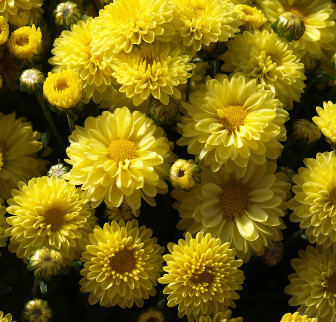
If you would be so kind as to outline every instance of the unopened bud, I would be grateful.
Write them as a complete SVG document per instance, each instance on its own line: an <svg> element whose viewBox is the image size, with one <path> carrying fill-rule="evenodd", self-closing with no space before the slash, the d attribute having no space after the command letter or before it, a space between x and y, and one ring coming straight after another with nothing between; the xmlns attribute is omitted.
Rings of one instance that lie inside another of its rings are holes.
<svg viewBox="0 0 336 322"><path fill-rule="evenodd" d="M297 40L301 38L305 31L305 26L303 21L301 17L298 15L294 13L290 12L284 12L284 13L280 15L276 21L272 23L272 28L279 36L280 37L287 39L288 41Z"/></svg>
<svg viewBox="0 0 336 322"><path fill-rule="evenodd" d="M192 189L196 184L201 182L200 169L197 163L193 160L189 160L179 159L175 161L170 170L170 180L173 187L178 189L182 189L188 191Z"/></svg>

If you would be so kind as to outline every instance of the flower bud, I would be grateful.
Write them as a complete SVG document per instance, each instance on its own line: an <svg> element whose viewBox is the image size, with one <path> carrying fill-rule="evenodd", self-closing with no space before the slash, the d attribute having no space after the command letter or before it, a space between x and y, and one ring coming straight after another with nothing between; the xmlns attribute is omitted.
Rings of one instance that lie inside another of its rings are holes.
<svg viewBox="0 0 336 322"><path fill-rule="evenodd" d="M110 209L108 206L104 212L104 217L109 221L118 221L122 219L126 222L132 220L134 217L133 213L131 208L125 200L119 207L111 207Z"/></svg>
<svg viewBox="0 0 336 322"><path fill-rule="evenodd" d="M304 143L309 144L315 142L320 139L321 135L321 132L319 128L314 124L308 120L304 119L299 119L294 122L292 135L295 140L301 143Z"/></svg>
<svg viewBox="0 0 336 322"><path fill-rule="evenodd" d="M192 190L190 189L196 185L196 183L201 183L200 169L197 164L194 160L190 160L178 159L174 163L170 169L170 180L173 187L179 189L183 189L186 191Z"/></svg>
<svg viewBox="0 0 336 322"><path fill-rule="evenodd" d="M165 125L171 125L175 123L178 119L180 115L179 108L178 104L173 100L171 99L168 105L165 105L161 103L161 102L157 100L153 100L150 105L148 111L147 115L158 125L160 126Z"/></svg>
<svg viewBox="0 0 336 322"><path fill-rule="evenodd" d="M25 304L23 313L22 320L28 322L46 322L51 321L52 316L52 312L49 306L47 301L40 299L35 299L30 301L29 301Z"/></svg>
<svg viewBox="0 0 336 322"><path fill-rule="evenodd" d="M60 180L62 177L62 176L70 171L70 168L64 165L63 163L59 162L58 164L51 166L47 173L47 176L50 177L54 175L56 175Z"/></svg>
<svg viewBox="0 0 336 322"><path fill-rule="evenodd" d="M23 71L20 77L20 90L24 92L28 92L28 94L33 95L38 94L42 92L42 89L45 78L44 79L44 74L40 71L38 69L32 68L33 69L28 69Z"/></svg>
<svg viewBox="0 0 336 322"><path fill-rule="evenodd" d="M78 7L76 3L68 1L66 2L59 3L54 11L55 21L57 25L64 26L65 28L69 28L72 24L76 23L80 20L81 16L81 11Z"/></svg>
<svg viewBox="0 0 336 322"><path fill-rule="evenodd" d="M138 322L149 322L153 321L158 322L164 322L165 320L163 315L161 312L161 311L154 309L151 308L139 315Z"/></svg>
<svg viewBox="0 0 336 322"><path fill-rule="evenodd" d="M9 34L9 26L6 20L3 16L0 16L0 46L4 45L7 42Z"/></svg>
<svg viewBox="0 0 336 322"><path fill-rule="evenodd" d="M283 250L283 245L282 241L277 241L279 242L274 242L274 248L266 248L263 256L263 260L267 266L271 267L275 266L279 263L283 256L284 248Z"/></svg>
<svg viewBox="0 0 336 322"><path fill-rule="evenodd" d="M276 21L272 23L272 28L279 36L280 37L287 39L289 41L295 40L299 40L301 38L305 31L305 26L303 21L301 17L298 15L294 13L290 12L284 12L284 13L280 15Z"/></svg>
<svg viewBox="0 0 336 322"><path fill-rule="evenodd" d="M330 62L330 66L332 70L336 71L336 52L332 57L331 61Z"/></svg>

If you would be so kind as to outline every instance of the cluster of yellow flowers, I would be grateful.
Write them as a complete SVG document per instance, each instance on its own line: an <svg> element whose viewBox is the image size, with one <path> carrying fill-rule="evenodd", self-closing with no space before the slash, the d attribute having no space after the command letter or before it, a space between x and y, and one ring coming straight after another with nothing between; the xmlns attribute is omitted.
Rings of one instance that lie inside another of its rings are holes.
<svg viewBox="0 0 336 322"><path fill-rule="evenodd" d="M242 321L242 318L230 318L244 280L244 273L239 267L254 255L263 256L267 249L274 249L283 238L287 209L292 210L290 220L298 223L315 247L310 246L291 262L296 272L289 276L290 283L284 291L291 296L289 305L299 306L297 313L284 315L281 321L330 322L336 319L336 155L334 151L317 154L316 158L304 159L304 166L291 179L276 167L287 137L285 124L289 119L295 102L299 102L305 87L305 70L328 64L336 49L336 7L331 0L259 0L253 1L225 0L115 0L101 9L97 17L80 16L77 5L66 1L55 11L56 22L66 27L54 42L48 62L53 66L46 79L38 68L27 71L21 75L21 90L36 95L48 120L47 102L53 112L67 116L72 125L79 113L86 116L84 122L73 127L67 143L65 162L72 168L55 167L46 174L48 162L42 154L41 133L33 131L31 123L13 114L0 114L0 247L5 247L9 238L8 250L28 263L37 276L49 279L65 266L70 266L76 259L85 263L81 271L80 290L89 294L88 303L125 308L144 306L144 300L155 295L157 283L166 284L163 293L168 295L168 307L177 307L179 318L186 316L189 321ZM43 58L45 35L40 27L43 12L41 0L0 0L0 87L12 89L17 70L33 67ZM154 208L157 194L167 194L169 177L173 188L171 195L176 200L173 205L180 217L177 227L185 236L169 246L166 256L153 231L137 222L143 200ZM295 125L293 135L303 136L309 144L320 138L321 132L336 148L336 104L330 101L318 108L312 124L306 120ZM185 148L196 160L181 160L173 151L174 147L161 125L175 125L179 135L176 144ZM107 222L100 228L94 209L103 203ZM97 116L86 114L85 103L106 109ZM294 182L292 199L289 191Z"/></svg>

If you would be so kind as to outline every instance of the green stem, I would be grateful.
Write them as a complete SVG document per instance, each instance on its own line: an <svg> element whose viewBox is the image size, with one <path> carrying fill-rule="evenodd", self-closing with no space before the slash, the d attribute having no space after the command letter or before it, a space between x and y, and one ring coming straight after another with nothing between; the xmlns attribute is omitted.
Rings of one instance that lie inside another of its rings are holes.
<svg viewBox="0 0 336 322"><path fill-rule="evenodd" d="M190 78L188 78L186 86L186 95L185 102L188 102L190 93L191 80L191 76Z"/></svg>
<svg viewBox="0 0 336 322"><path fill-rule="evenodd" d="M69 127L71 133L75 130L75 126L74 121L69 115L70 114L67 114L67 118Z"/></svg>
<svg viewBox="0 0 336 322"><path fill-rule="evenodd" d="M36 278L35 277L33 287L31 292L34 299L36 297L36 293L39 285L39 280L40 279Z"/></svg>
<svg viewBox="0 0 336 322"><path fill-rule="evenodd" d="M219 61L218 57L214 59L214 78L219 72Z"/></svg>

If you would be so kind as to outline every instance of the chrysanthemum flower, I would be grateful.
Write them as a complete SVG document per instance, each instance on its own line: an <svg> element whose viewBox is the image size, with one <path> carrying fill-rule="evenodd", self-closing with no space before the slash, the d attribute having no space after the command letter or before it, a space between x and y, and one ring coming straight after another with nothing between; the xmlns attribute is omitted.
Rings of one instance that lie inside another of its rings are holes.
<svg viewBox="0 0 336 322"><path fill-rule="evenodd" d="M178 190L173 190L172 195L178 202L173 205L178 211L181 219L176 228L195 234L199 232L210 233L215 237L221 238L222 242L230 242L232 248L236 249L238 257L247 262L252 254L262 256L266 246L272 245L272 241L278 241L282 239L281 231L285 226L281 217L285 216L286 203L285 199L290 188L283 173L275 173L276 167L275 162L265 163L259 166L251 164L244 175L237 171L229 173L223 167L217 173L213 173L204 168L201 174L201 184L194 187L190 193Z"/></svg>
<svg viewBox="0 0 336 322"><path fill-rule="evenodd" d="M196 317L202 315L208 315L225 310L228 306L235 307L234 301L240 297L235 291L242 289L241 285L244 280L243 270L236 269L242 265L242 260L235 260L235 250L229 248L229 243L224 243L218 238L212 238L211 234L206 234L198 233L194 239L188 232L184 239L179 239L178 244L170 243L167 245L170 254L164 255L164 259L168 265L163 268L166 273L159 279L159 283L167 285L162 293L169 294L168 299L168 307L178 306L178 313L179 317L186 315L192 317Z"/></svg>
<svg viewBox="0 0 336 322"><path fill-rule="evenodd" d="M6 242L8 238L9 237L5 235L5 231L9 226L6 221L5 215L6 213L6 209L4 205L3 207L3 201L0 197L0 247L4 247L6 246ZM0 161L1 163L1 159L0 157Z"/></svg>
<svg viewBox="0 0 336 322"><path fill-rule="evenodd" d="M293 101L298 102L305 86L304 81L306 78L304 74L304 66L300 61L300 56L293 46L285 40L280 39L275 32L270 33L266 30L262 31L256 30L253 32L246 31L227 43L228 49L220 58L225 61L222 66L222 70L228 72L242 72L247 76L255 79L266 88L271 89L275 95L284 105L284 109L291 110L293 107Z"/></svg>
<svg viewBox="0 0 336 322"><path fill-rule="evenodd" d="M5 315L4 314L1 310L0 313L0 322L11 322L12 320L12 315L9 313Z"/></svg>
<svg viewBox="0 0 336 322"><path fill-rule="evenodd" d="M79 104L82 98L82 82L77 71L69 69L67 70L62 70L58 72L54 73L49 72L47 77L43 85L43 92L44 96L51 105L61 110L70 108L74 107Z"/></svg>
<svg viewBox="0 0 336 322"><path fill-rule="evenodd" d="M63 176L75 185L80 185L95 208L103 201L110 207L119 207L125 199L132 209L140 208L142 198L151 205L155 205L154 197L158 193L167 193L168 188L163 179L169 177L170 164L173 160L172 145L168 140L162 128L155 126L153 121L144 114L137 111L131 113L127 107L115 110L113 114L106 111L96 118L92 117L87 118L83 127L76 127L69 139L71 144L67 149L68 158L67 162L73 166L69 173Z"/></svg>
<svg viewBox="0 0 336 322"><path fill-rule="evenodd" d="M295 272L288 277L290 284L285 289L285 293L291 295L288 305L295 306L300 306L297 312L301 315L306 315L312 318L316 318L320 322L328 322L336 320L336 307L335 303L336 297L336 254L335 245L329 248L325 248L319 245L315 248L309 245L305 251L299 249L299 254L300 258L292 259L291 264Z"/></svg>
<svg viewBox="0 0 336 322"><path fill-rule="evenodd" d="M323 244L324 247L330 247L331 244L336 242L336 185L334 180L336 173L336 156L334 152L325 152L316 154L316 159L308 158L304 160L305 167L301 167L298 172L292 179L296 185L292 188L295 195L289 202L289 208L295 211L289 216L292 221L300 223L300 227L306 230L306 234L309 238L310 243Z"/></svg>
<svg viewBox="0 0 336 322"><path fill-rule="evenodd" d="M65 180L55 177L47 177L33 178L26 184L20 182L17 190L12 190L12 198L7 200L9 205L7 212L13 216L7 217L7 223L11 225L6 232L10 237L9 251L16 252L17 258L29 258L31 253L35 250L45 247L59 251L63 256L65 264L70 264L75 259L79 259L81 253L89 241L87 237L92 231L94 225L97 219L93 214L93 210L84 201L80 189L73 186Z"/></svg>
<svg viewBox="0 0 336 322"><path fill-rule="evenodd" d="M211 316L207 315L200 316L197 320L197 322L243 322L243 318L242 317L236 318L231 318L231 314L232 314L231 310L227 310L223 313L224 312L219 312ZM189 317L189 320L190 322L194 322L194 319L190 319Z"/></svg>
<svg viewBox="0 0 336 322"><path fill-rule="evenodd" d="M52 312L50 307L47 301L42 299L38 299L34 298L36 299L31 300L26 303L22 314L23 320L23 321L28 322L44 322L51 321L52 317Z"/></svg>
<svg viewBox="0 0 336 322"><path fill-rule="evenodd" d="M165 322L165 320L164 316L161 312L161 311L153 309L150 309L144 312L145 313L140 314L138 319L137 322Z"/></svg>
<svg viewBox="0 0 336 322"><path fill-rule="evenodd" d="M336 51L336 26L335 22L336 16L335 6L332 0L257 0L256 2L264 12L269 21L273 23L282 14L287 11L294 13L301 17L305 25L305 31L302 37L294 43L300 50L304 51L303 61L306 68L313 68L317 61L322 58L323 54L327 51Z"/></svg>
<svg viewBox="0 0 336 322"><path fill-rule="evenodd" d="M155 288L159 274L162 270L162 265L163 261L162 254L165 249L157 244L157 239L152 237L152 230L142 226L138 228L138 222L134 220L125 224L122 220L118 223L114 221L110 225L106 223L103 228L97 226L89 237L91 243L87 246L86 250L82 255L81 261L84 262L84 267L81 271L82 278L80 282L82 292L90 292L88 301L92 305L99 302L101 306L114 306L118 305L122 308L131 307L135 304L139 307L143 306L144 300L155 295Z"/></svg>
<svg viewBox="0 0 336 322"><path fill-rule="evenodd" d="M0 112L0 198L8 199L11 189L16 188L19 181L23 181L27 182L30 178L40 176L46 169L46 161L41 159L36 159L36 153L42 149L42 143L38 141L40 137L40 134L32 129L31 123L22 118L16 119L14 113L7 115L5 115Z"/></svg>
<svg viewBox="0 0 336 322"><path fill-rule="evenodd" d="M234 9L234 5L229 0L172 0L174 4L174 17L173 22L177 32L177 39L183 40L183 46L191 46L195 52L196 51L200 50L203 45L209 46L212 42L224 42L240 31L238 27L242 24L238 19L238 14Z"/></svg>
<svg viewBox="0 0 336 322"><path fill-rule="evenodd" d="M42 34L40 28L36 28L33 24L32 27L26 26L20 28L12 32L7 42L7 46L10 53L13 57L27 64L32 64L39 60L43 51L42 42Z"/></svg>
<svg viewBox="0 0 336 322"><path fill-rule="evenodd" d="M1 0L0 3L0 16L4 16L8 21L10 15L17 15L20 8L23 9L29 9L34 8L41 7L43 3L43 0Z"/></svg>
<svg viewBox="0 0 336 322"><path fill-rule="evenodd" d="M109 221L113 221L111 220L118 221L123 220L126 222L130 220L134 219L134 216L139 214L136 211L135 215L134 215L130 206L124 201L119 207L113 207L111 208L107 207L104 212L104 217Z"/></svg>
<svg viewBox="0 0 336 322"><path fill-rule="evenodd" d="M8 21L10 25L16 29L25 26L32 26L33 24L36 26L41 26L43 21L43 9L40 7L34 7L30 9L23 9L19 8L17 14L15 15L10 15Z"/></svg>
<svg viewBox="0 0 336 322"><path fill-rule="evenodd" d="M0 16L0 46L5 44L7 42L9 34L9 26L4 17Z"/></svg>
<svg viewBox="0 0 336 322"><path fill-rule="evenodd" d="M234 74L231 79L222 75L207 81L206 86L200 87L198 91L190 95L190 104L182 103L188 115L181 118L182 123L178 124L184 135L176 142L180 145L188 145L188 152L196 155L202 162L211 167L212 171L218 171L223 164L228 172L236 165L240 166L242 172L246 171L246 165L249 163L263 164L266 158L275 159L279 157L283 146L278 142L286 140L286 132L284 124L288 118L288 114L282 107L271 91L263 89L257 85L255 79L249 80L241 74Z"/></svg>
<svg viewBox="0 0 336 322"><path fill-rule="evenodd" d="M151 95L166 105L169 103L169 94L175 98L180 98L181 94L177 87L180 84L185 84L187 80L192 75L188 72L194 68L194 64L188 63L191 57L183 54L182 48L177 47L173 47L169 44L161 43L156 43L152 44L143 44L135 48L129 53L120 53L114 59L111 65L113 71L112 75L116 78L117 82L122 85L119 91L125 93L127 97L132 98L135 106L139 105Z"/></svg>
<svg viewBox="0 0 336 322"><path fill-rule="evenodd" d="M244 4L240 4L235 6L235 10L238 12L238 18L243 24L240 29L250 31L257 29L267 22L267 19L261 10L256 9L258 8L252 7Z"/></svg>
<svg viewBox="0 0 336 322"><path fill-rule="evenodd" d="M317 322L319 321L315 318L308 318L307 315L301 315L297 312L293 313L288 313L283 316L280 322Z"/></svg>
<svg viewBox="0 0 336 322"><path fill-rule="evenodd" d="M93 39L93 52L98 55L105 51L108 58L112 58L114 53L123 52L130 53L134 45L138 45L143 42L147 43L151 43L156 39L168 41L175 32L174 27L169 23L172 19L173 3L169 0L115 0L114 2L106 6L99 12L99 16L94 20L94 27L92 35Z"/></svg>
<svg viewBox="0 0 336 322"><path fill-rule="evenodd" d="M336 143L336 104L335 104L330 101L326 102L323 102L323 108L318 106L316 109L318 116L313 117L312 119L315 124L316 124L323 134L326 137L334 143Z"/></svg>
<svg viewBox="0 0 336 322"><path fill-rule="evenodd" d="M87 101L91 98L95 103L99 103L102 99L106 91L111 91L113 81L111 65L103 53L96 55L92 53L91 40L91 32L93 24L93 18L90 17L85 21L79 21L78 24L73 24L70 31L63 31L59 38L56 39L54 43L54 48L50 51L54 56L49 59L49 64L57 66L53 68L53 72L58 72L64 69L70 69L78 72L83 84L83 94L86 101Z"/></svg>

